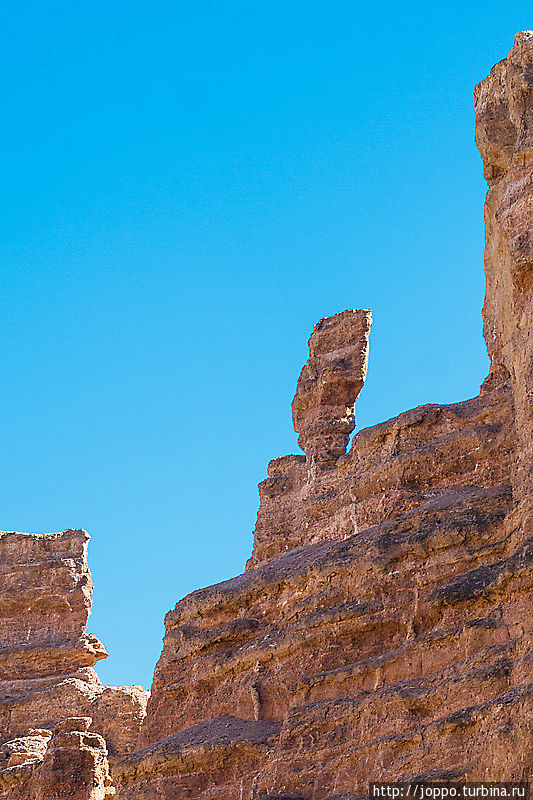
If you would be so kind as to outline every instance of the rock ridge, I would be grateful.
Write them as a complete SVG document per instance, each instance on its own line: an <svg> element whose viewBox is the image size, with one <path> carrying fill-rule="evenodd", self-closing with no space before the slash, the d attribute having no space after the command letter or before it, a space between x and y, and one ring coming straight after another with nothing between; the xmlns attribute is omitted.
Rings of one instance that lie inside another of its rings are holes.
<svg viewBox="0 0 533 800"><path fill-rule="evenodd" d="M164 640L149 699L141 687L102 687L92 667L107 654L99 641L86 631L93 586L86 562L88 535L82 530L44 535L0 533L0 800L111 800L362 800L372 780L526 781L533 772L533 492L533 276L533 31L519 32L510 52L475 89L476 139L487 178L484 331L491 367L478 396L455 404L422 406L354 434L354 407L366 377L371 311L350 309L318 322L309 339L309 358L300 373L292 406L294 425L304 454L273 459L261 485L253 552L242 575L187 595L166 615Z"/></svg>

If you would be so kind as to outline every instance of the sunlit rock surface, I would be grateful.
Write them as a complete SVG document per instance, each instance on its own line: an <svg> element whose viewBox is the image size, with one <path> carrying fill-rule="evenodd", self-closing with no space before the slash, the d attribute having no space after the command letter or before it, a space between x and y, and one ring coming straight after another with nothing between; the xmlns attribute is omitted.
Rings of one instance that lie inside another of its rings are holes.
<svg viewBox="0 0 533 800"><path fill-rule="evenodd" d="M81 530L51 535L4 534L1 538L0 620L6 645L0 658L3 707L0 754L0 799L53 798L140 800L267 800L350 800L366 794L369 780L449 779L499 781L531 778L533 758L532 552L533 370L532 295L533 33L519 33L509 56L475 89L476 137L487 178L484 331L492 367L478 397L453 405L425 405L356 434L345 452L354 421L354 406L365 379L371 316L369 311L346 311L318 322L310 338L310 356L301 373L293 403L293 420L305 455L287 455L272 461L262 485L253 553L243 575L184 597L166 617L164 642L145 716L146 693L138 687L102 688L91 667L106 654L98 640L85 634L91 589L85 557L87 537Z"/></svg>

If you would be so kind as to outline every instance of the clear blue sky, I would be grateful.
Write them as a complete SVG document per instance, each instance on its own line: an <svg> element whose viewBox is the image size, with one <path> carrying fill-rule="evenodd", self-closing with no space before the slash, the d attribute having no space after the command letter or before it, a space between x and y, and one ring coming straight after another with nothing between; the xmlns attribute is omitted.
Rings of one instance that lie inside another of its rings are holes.
<svg viewBox="0 0 533 800"><path fill-rule="evenodd" d="M511 48L514 32L531 26L523 2L374 3L342 2L178 2L8 3L2 8L2 251L0 324L1 528L44 532L84 526L93 536L88 554L96 587L89 629L102 639L112 656L98 668L106 684L149 683L160 651L164 614L187 592L240 573L250 552L258 500L257 487L271 458L298 451L289 408L314 322L348 307L374 309L368 379L356 409L359 429L425 402L453 402L476 394L488 368L481 330L484 180L474 142L473 87Z"/></svg>

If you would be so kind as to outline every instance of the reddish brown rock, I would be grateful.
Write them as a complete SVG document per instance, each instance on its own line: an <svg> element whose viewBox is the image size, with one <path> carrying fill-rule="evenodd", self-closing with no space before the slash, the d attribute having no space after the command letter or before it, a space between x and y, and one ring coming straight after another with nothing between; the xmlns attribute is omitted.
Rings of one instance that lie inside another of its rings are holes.
<svg viewBox="0 0 533 800"><path fill-rule="evenodd" d="M517 451L517 470L514 482L516 495L521 503L521 512L524 523L531 534L533 508L533 334L531 321L533 317L533 86L532 75L533 53L533 30L517 34L508 58L495 66L488 77L477 86L475 91L476 141L484 163L484 173L489 185L485 206L486 244L485 251L486 294L483 312L484 332L491 363L491 373L502 371L509 376L513 392L517 429L520 445Z"/></svg>
<svg viewBox="0 0 533 800"><path fill-rule="evenodd" d="M318 322L309 340L310 357L301 372L292 406L294 426L306 456L291 455L273 460L268 466L269 478L258 486L261 500L254 537L254 550L247 564L249 568L300 545L330 538L343 538L354 533L355 520L351 508L333 518L330 505L336 504L336 491L331 486L338 483L336 476L329 475L346 453L349 436L355 425L354 405L364 384L368 360L368 341L372 319L371 311L348 310ZM329 522L324 524L326 514Z"/></svg>
<svg viewBox="0 0 533 800"><path fill-rule="evenodd" d="M2 578L2 590L0 594L0 633L3 641L0 655L0 740L22 735L31 727L53 728L63 717L87 713L102 689L92 666L107 655L103 646L86 628L91 605L92 583L87 564L88 533L81 530L67 530L62 533L42 535L15 533L0 533L0 574Z"/></svg>
<svg viewBox="0 0 533 800"><path fill-rule="evenodd" d="M28 736L4 744L0 750L0 758L3 752L10 754L7 765L0 769L0 798L7 800L82 800L111 800L115 793L109 773L105 741L100 735L88 732L92 721L90 717L68 718L58 725L53 735L50 731L31 731Z"/></svg>
<svg viewBox="0 0 533 800"><path fill-rule="evenodd" d="M308 477L305 460L302 456L287 456L271 461L268 468L269 477L259 485L260 503L255 532L254 551L247 565L250 568L297 547L331 539L344 539L371 525L403 514L443 490L464 486L488 486L510 482L510 467L514 459L515 435L512 391L507 382L492 380L478 398L447 406L428 405L407 412L391 420L361 431L355 435L350 453L338 460L336 469L318 472L311 482Z"/></svg>
<svg viewBox="0 0 533 800"><path fill-rule="evenodd" d="M173 799L196 796L201 792L203 797L212 800L223 797L242 798L254 796L257 785L257 776L262 764L273 754L273 744L279 736L280 726L277 722L253 721L240 719L227 715L202 723L162 740L123 759L116 765L113 775L120 797L129 800L148 800ZM219 787L224 787L222 795Z"/></svg>
<svg viewBox="0 0 533 800"><path fill-rule="evenodd" d="M293 406L295 426L306 454L273 460L263 483L252 557L245 575L189 595L166 616L164 644L140 738L142 791L129 761L118 761L119 798L147 798L163 766L152 764L147 753L160 752L160 737L200 735L209 748L211 721L229 714L253 724L257 719L279 725L246 797L352 798L366 793L368 780L407 780L417 777L480 780L519 780L531 775L533 711L531 485L531 302L530 233L533 37L521 33L511 53L476 90L477 136L488 177L485 328L492 369L478 397L449 406L424 406L357 434L345 455L353 405L364 379L365 336L351 336L351 323L358 319L369 328L368 312L348 312L320 322L310 340L310 359L302 372ZM179 775L192 798L234 798L238 777L212 773L209 784L202 783L202 756L194 757ZM322 331L327 333L323 352L319 343ZM240 777L250 775L243 763Z"/></svg>
<svg viewBox="0 0 533 800"><path fill-rule="evenodd" d="M48 730L29 730L26 736L7 741L0 746L0 800L27 800L34 796L37 771L42 764L52 733Z"/></svg>
<svg viewBox="0 0 533 800"><path fill-rule="evenodd" d="M30 729L26 736L5 742L0 747L0 769L4 769L22 764L43 760L52 732L48 730L40 729Z"/></svg>
<svg viewBox="0 0 533 800"><path fill-rule="evenodd" d="M69 798L69 800L111 800L115 793L109 773L105 740L96 733L88 732L91 722L91 718L65 720L58 726L49 744L42 763L34 773L35 793L36 800L57 800L57 798Z"/></svg>
<svg viewBox="0 0 533 800"><path fill-rule="evenodd" d="M333 466L339 457L345 454L350 434L355 426L354 405L365 381L368 361L368 340L372 319L371 311L347 310L317 323L309 340L309 359L301 372L292 406L294 428L299 435L299 444L306 454L308 468L311 472L323 466Z"/></svg>
<svg viewBox="0 0 533 800"><path fill-rule="evenodd" d="M105 738L108 750L109 761L112 765L117 757L128 754L134 751L142 722L145 716L149 692L139 686L124 686L122 687L104 687L101 693L92 707L93 726L91 727Z"/></svg>
<svg viewBox="0 0 533 800"><path fill-rule="evenodd" d="M0 574L2 581L0 596L0 633L2 637L0 656L0 742L25 735L30 728L52 729L65 717L94 716L96 730L106 735L113 758L131 751L144 715L148 693L140 687L103 687L93 668L97 661L107 656L105 649L95 636L86 632L93 587L87 563L88 534L82 530L69 530L56 534L0 533Z"/></svg>
<svg viewBox="0 0 533 800"><path fill-rule="evenodd" d="M532 539L533 375L531 210L533 113L533 34L521 33L507 58L476 89L477 139L487 176L486 230L484 330L492 367L478 397L457 404L422 406L357 434L346 454L355 401L365 378L370 312L347 311L318 323L310 339L310 357L300 376L293 405L294 424L306 455L275 458L263 483L252 557L244 575L186 596L166 617L164 641L145 717L145 693L137 687L101 688L91 667L104 650L85 633L90 591L83 532L66 532L51 538L12 534L2 536L7 593L0 595L0 620L8 645L0 661L4 703L4 743L0 748L0 800L47 799L103 800L112 794L104 740L87 729L102 731L109 742L117 800L288 800L354 800L365 795L369 780L524 780L531 776L533 760L533 543ZM69 714L52 735L44 727Z"/></svg>

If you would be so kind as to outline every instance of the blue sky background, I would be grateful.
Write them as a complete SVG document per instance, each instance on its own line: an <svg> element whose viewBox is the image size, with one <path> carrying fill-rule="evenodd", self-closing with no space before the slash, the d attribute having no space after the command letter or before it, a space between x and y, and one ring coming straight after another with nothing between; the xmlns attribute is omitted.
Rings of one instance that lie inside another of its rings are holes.
<svg viewBox="0 0 533 800"><path fill-rule="evenodd" d="M356 411L360 429L424 402L453 402L476 394L488 368L481 330L484 180L474 142L473 87L511 48L514 32L531 26L523 2L374 3L342 2L131 2L56 3L3 3L0 57L3 79L0 326L1 528L44 532L84 526L92 535L89 557L96 588L90 626L112 654L98 669L106 684L149 684L161 647L164 614L186 593L241 572L250 553L258 499L256 488L271 458L298 450L289 409L314 322L348 307L374 309L369 374Z"/></svg>

